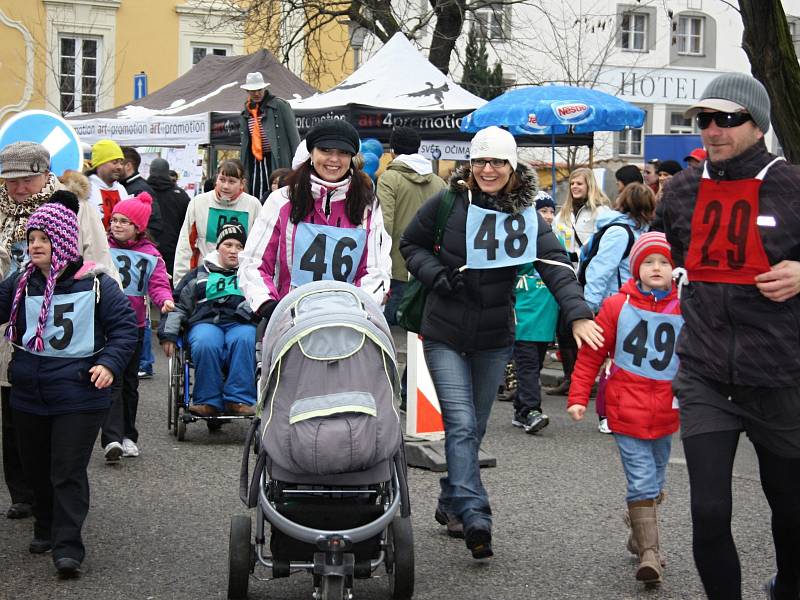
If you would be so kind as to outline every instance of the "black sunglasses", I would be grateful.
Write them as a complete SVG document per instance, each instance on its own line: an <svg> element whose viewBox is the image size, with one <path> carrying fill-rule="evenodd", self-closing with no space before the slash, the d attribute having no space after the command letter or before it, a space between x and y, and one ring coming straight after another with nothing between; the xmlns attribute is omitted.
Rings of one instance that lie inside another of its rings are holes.
<svg viewBox="0 0 800 600"><path fill-rule="evenodd" d="M752 116L748 113L742 112L729 113L725 112L701 112L696 114L696 122L700 130L704 130L708 128L712 120L719 128L732 128L740 126L746 122L752 120Z"/></svg>

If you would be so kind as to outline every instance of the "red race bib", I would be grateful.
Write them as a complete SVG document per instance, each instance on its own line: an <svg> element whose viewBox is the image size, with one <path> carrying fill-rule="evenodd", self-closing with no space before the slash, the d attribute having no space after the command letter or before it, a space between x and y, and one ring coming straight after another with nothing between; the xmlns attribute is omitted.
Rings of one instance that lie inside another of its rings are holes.
<svg viewBox="0 0 800 600"><path fill-rule="evenodd" d="M762 243L757 223L759 211L759 191L766 168L757 178L731 181L716 181L708 178L706 172L701 180L691 224L691 236L686 261L686 267L690 281L754 285L756 275L769 271L771 267Z"/></svg>
<svg viewBox="0 0 800 600"><path fill-rule="evenodd" d="M120 201L120 195L117 190L109 189L101 189L100 192L102 200L103 216L103 223L106 230L108 230L110 226L110 220L113 213L113 209Z"/></svg>

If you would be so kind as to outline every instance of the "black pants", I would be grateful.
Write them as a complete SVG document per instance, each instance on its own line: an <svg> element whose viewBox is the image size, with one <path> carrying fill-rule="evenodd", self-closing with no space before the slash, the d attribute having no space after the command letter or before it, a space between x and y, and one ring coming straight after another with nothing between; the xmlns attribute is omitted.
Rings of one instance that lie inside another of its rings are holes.
<svg viewBox="0 0 800 600"><path fill-rule="evenodd" d="M41 416L14 410L13 415L25 476L31 483L34 495L34 536L39 539L51 539L53 546L53 559L67 557L82 561L85 555L81 532L90 504L87 468L91 454L100 426L107 414L107 410L51 416Z"/></svg>
<svg viewBox="0 0 800 600"><path fill-rule="evenodd" d="M513 349L513 358L516 368L517 384L517 392L514 396L513 403L516 415L525 415L532 410L541 410L541 398L540 373L546 354L548 342L541 342L515 341Z"/></svg>
<svg viewBox="0 0 800 600"><path fill-rule="evenodd" d="M696 565L709 600L737 600L741 598L741 567L731 531L732 499L732 475L734 459L739 439L740 431L719 431L691 436L683 440L691 488L691 508L693 531L693 550ZM778 570L776 596L780 600L797 600L800 583L800 475L800 458L784 458L755 442L759 464L762 487L772 511L772 529Z"/></svg>
<svg viewBox="0 0 800 600"><path fill-rule="evenodd" d="M121 443L123 438L128 438L134 442L138 442L138 431L135 426L139 400L138 385L139 387L138 372L139 362L141 353L144 333L144 328L139 328L137 345L122 375L121 381L115 381L112 396L112 405L105 421L102 425L101 444L105 447L107 444L115 441Z"/></svg>
<svg viewBox="0 0 800 600"><path fill-rule="evenodd" d="M12 504L22 503L33 504L33 491L25 478L16 439L15 426L10 405L10 399L11 387L0 387L0 402L2 406L2 441L4 478L10 494Z"/></svg>

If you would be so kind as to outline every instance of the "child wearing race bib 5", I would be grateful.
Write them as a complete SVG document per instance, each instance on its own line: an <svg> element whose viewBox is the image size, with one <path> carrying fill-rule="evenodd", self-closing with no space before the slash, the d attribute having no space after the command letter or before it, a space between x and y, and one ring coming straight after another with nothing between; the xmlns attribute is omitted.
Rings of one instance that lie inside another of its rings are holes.
<svg viewBox="0 0 800 600"><path fill-rule="evenodd" d="M33 490L34 537L29 546L30 553L40 554L51 550L55 567L63 578L79 574L85 551L80 532L89 508L89 489L87 467L98 432L112 402L111 385L119 379L136 346L136 321L128 301L116 282L94 263L84 263L78 251L78 225L75 213L62 204L48 202L31 215L26 226L29 260L23 269L0 284L0 319L9 323L5 335L15 348L8 372L12 386L10 399L24 473Z"/></svg>
<svg viewBox="0 0 800 600"><path fill-rule="evenodd" d="M101 442L104 446L106 459L111 462L118 460L120 454L125 457L139 457L138 432L135 426L139 398L138 387L138 370L150 299L166 314L175 308L165 262L147 234L147 225L151 216L152 198L146 191L135 197L122 201L115 206L111 218L108 240L111 254L120 275L121 285L136 315L138 334L137 346L115 390L115 399L103 428Z"/></svg>
<svg viewBox="0 0 800 600"><path fill-rule="evenodd" d="M672 435L679 429L678 409L673 405L672 382L679 364L674 348L683 323L677 294L673 285L671 249L663 233L652 232L641 235L631 248L630 259L632 278L625 283L619 292L604 301L597 317L598 324L603 328L605 341L598 351L585 346L579 352L568 397L568 412L575 421L583 419L592 386L603 363L610 357L613 365L607 368L606 413L619 450L627 481L627 521L632 528L627 547L630 552L639 556L636 578L646 583L660 583L662 574L656 506L663 498L666 468L671 450Z"/></svg>
<svg viewBox="0 0 800 600"><path fill-rule="evenodd" d="M190 412L203 417L212 417L222 413L247 416L255 413L254 407L256 400L255 367L256 318L239 287L239 253L243 250L246 239L244 228L237 224L227 224L219 233L216 251L207 255L201 266L189 272L176 290L178 301L174 311L161 322L158 334L164 352L170 358L175 351L175 345L183 327L188 325L188 338L196 374ZM227 375L222 374L227 365Z"/></svg>

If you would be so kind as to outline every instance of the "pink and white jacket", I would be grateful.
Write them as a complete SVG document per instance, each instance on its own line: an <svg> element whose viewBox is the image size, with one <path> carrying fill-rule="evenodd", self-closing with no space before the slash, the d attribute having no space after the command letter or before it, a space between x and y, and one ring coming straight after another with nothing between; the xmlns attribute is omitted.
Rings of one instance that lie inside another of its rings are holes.
<svg viewBox="0 0 800 600"><path fill-rule="evenodd" d="M288 187L284 187L270 194L248 236L244 251L239 256L239 285L254 312L267 300L281 300L291 289L292 260L296 226L290 222L291 206ZM380 305L389 288L391 268L391 240L384 228L382 213L377 199L367 208L361 225L353 225L346 214L345 201L351 178L335 183L326 182L312 175L311 180L312 195L315 199L313 211L305 217L304 222L346 228L359 228L367 230L366 248L358 265L353 283L371 294Z"/></svg>
<svg viewBox="0 0 800 600"><path fill-rule="evenodd" d="M126 294L135 313L138 327L144 327L146 323L148 305L145 298L151 299L160 309L167 300L173 300L170 282L165 263L156 247L147 238L134 239L127 242L119 242L109 233L108 241L112 256L119 273L123 288L128 280L127 270L136 267L114 258L114 249L128 250L156 257L156 264L147 281L146 289L147 295L136 296Z"/></svg>

